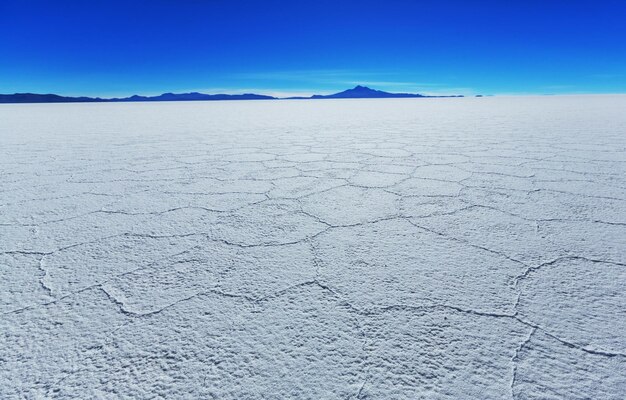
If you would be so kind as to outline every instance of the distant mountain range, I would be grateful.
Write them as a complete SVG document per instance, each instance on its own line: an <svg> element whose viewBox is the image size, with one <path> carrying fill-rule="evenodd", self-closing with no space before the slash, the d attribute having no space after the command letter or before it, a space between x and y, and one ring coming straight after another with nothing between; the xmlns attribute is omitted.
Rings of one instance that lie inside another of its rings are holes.
<svg viewBox="0 0 626 400"><path fill-rule="evenodd" d="M107 99L98 97L94 98L88 97L69 97L52 94L37 94L27 93L5 94L7 95L0 94L0 103L50 103L73 102L139 102L162 101L185 101L230 100L269 100L276 99L275 97L255 94L236 94L232 95L228 94L204 94L196 92L184 93L178 94L170 93L166 93L156 96L143 96L135 95L124 98L111 98Z"/></svg>
<svg viewBox="0 0 626 400"><path fill-rule="evenodd" d="M272 96L248 93L246 94L206 94L195 92L174 94L176 93L166 93L156 96L143 96L135 95L123 98L75 97L70 97L53 94L38 94L28 93L0 94L0 103L56 103L79 102L139 102L162 101L204 101L227 100L270 100L293 99L346 99L369 98L417 98L440 97L463 97L462 95L450 96L428 96L419 94L403 93L391 93L372 89L359 85L355 87L338 93L327 95L315 95L308 97L298 97L278 98Z"/></svg>

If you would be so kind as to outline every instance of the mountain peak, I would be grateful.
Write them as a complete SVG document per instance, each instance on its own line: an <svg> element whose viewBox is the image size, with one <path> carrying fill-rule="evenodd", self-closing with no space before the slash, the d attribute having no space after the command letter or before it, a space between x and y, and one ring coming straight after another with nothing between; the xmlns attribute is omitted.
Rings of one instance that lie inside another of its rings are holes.
<svg viewBox="0 0 626 400"><path fill-rule="evenodd" d="M391 93L373 89L362 85L357 85L353 88L337 93L329 95L315 95L311 97L316 99L323 98L399 98L422 97L426 97L420 94L402 93Z"/></svg>
<svg viewBox="0 0 626 400"><path fill-rule="evenodd" d="M358 85L351 89L347 89L350 91L369 92L377 92L377 90L372 89L366 86Z"/></svg>

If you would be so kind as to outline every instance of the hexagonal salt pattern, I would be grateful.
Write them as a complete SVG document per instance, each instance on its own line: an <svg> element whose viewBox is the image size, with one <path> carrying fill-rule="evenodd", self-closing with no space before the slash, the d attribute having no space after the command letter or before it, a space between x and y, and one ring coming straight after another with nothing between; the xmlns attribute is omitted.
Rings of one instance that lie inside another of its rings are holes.
<svg viewBox="0 0 626 400"><path fill-rule="evenodd" d="M624 288L626 274L626 100L624 96L319 101L0 105L0 399L141 398L302 399L623 399L626 392L626 322Z"/></svg>

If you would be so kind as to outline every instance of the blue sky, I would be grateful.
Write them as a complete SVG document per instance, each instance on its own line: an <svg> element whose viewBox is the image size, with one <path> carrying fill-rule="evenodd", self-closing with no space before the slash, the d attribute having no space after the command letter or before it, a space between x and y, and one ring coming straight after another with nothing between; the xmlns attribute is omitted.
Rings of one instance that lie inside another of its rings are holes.
<svg viewBox="0 0 626 400"><path fill-rule="evenodd" d="M100 0L0 0L0 93L27 92L110 96L192 91L213 92L255 92L277 94L331 93L362 83L381 90L444 94L626 93L626 1L528 0L524 1L454 0L307 1L169 0L136 1Z"/></svg>

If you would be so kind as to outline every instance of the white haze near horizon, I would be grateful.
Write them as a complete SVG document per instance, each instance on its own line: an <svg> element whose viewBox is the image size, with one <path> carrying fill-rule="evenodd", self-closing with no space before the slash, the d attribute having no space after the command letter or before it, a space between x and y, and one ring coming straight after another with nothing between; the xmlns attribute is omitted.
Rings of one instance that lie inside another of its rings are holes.
<svg viewBox="0 0 626 400"><path fill-rule="evenodd" d="M0 105L0 315L0 398L336 398L405 399L513 398L622 399L626 391L626 152L626 96L560 96L428 99L45 104Z"/></svg>

